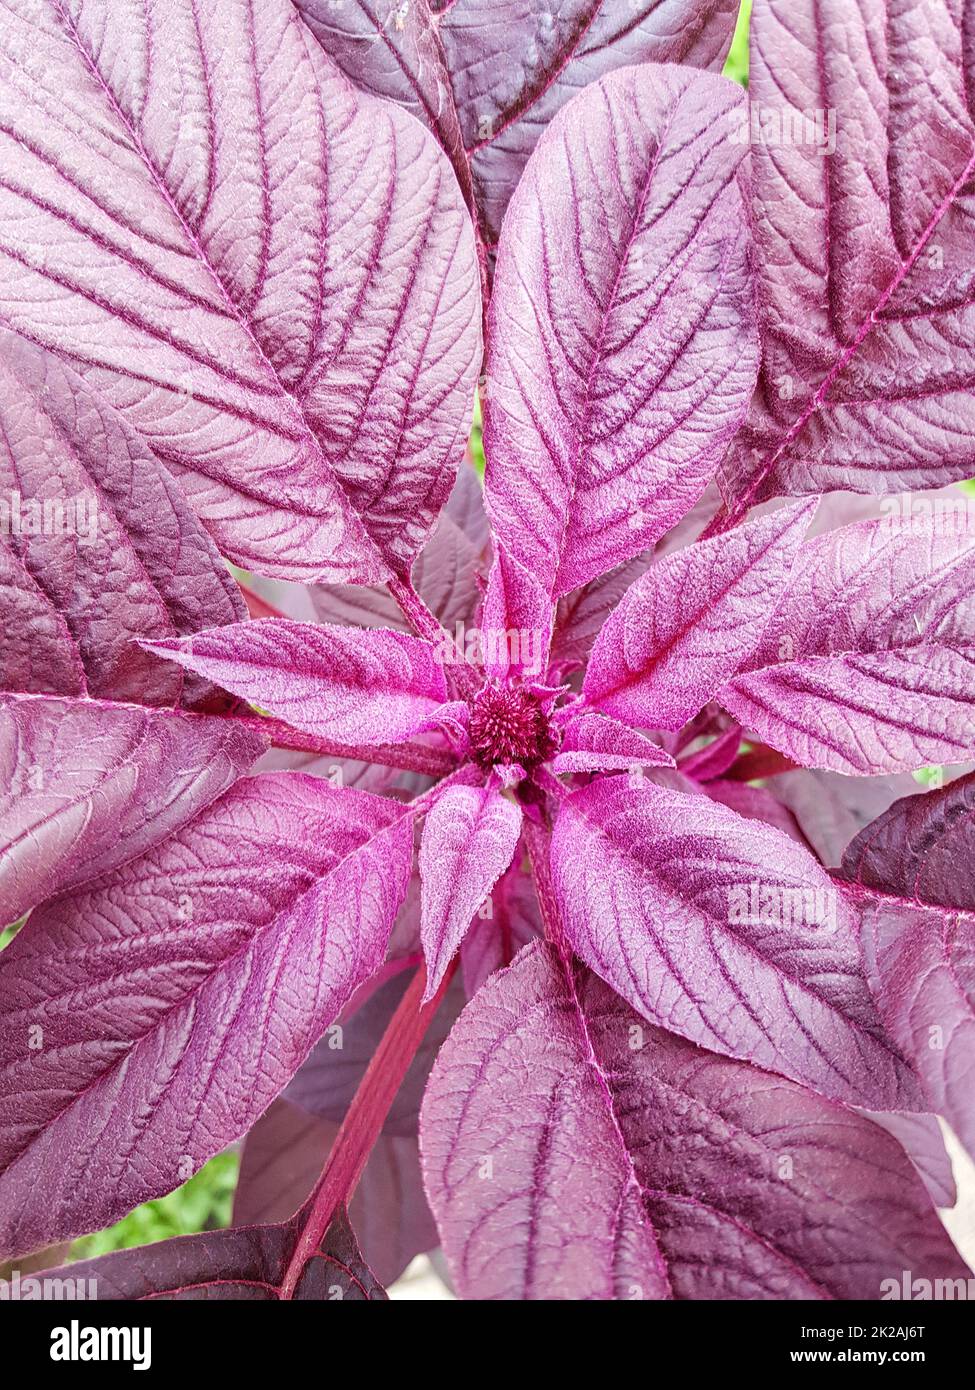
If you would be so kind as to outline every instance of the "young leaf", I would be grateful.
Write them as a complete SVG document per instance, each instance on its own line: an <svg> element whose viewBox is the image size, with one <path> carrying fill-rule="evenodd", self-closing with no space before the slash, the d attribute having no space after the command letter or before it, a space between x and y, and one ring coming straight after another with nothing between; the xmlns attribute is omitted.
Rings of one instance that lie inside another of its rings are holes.
<svg viewBox="0 0 975 1390"><path fill-rule="evenodd" d="M638 726L677 731L712 699L719 687L745 663L757 645L787 584L805 532L815 509L815 503L798 503L749 522L727 534L689 546L654 564L625 594L603 628L593 648L583 684L586 705Z"/></svg>
<svg viewBox="0 0 975 1390"><path fill-rule="evenodd" d="M971 330L970 283L975 263L970 179L975 168L975 131L971 94L975 70L968 13L958 4L905 5L886 0L762 0L751 17L750 130L743 126L738 137L752 146L753 202L763 339L763 372L749 419L722 465L721 486L732 507L774 496L840 489L880 493L937 485L975 473L974 341Z"/></svg>
<svg viewBox="0 0 975 1390"><path fill-rule="evenodd" d="M673 758L649 739L614 719L598 713L583 712L572 716L566 722L559 752L553 763L553 770L557 773L626 769L635 766L673 766Z"/></svg>
<svg viewBox="0 0 975 1390"><path fill-rule="evenodd" d="M246 1131L291 1078L323 1031L383 961L392 924L410 878L413 838L411 814L398 804L296 774L269 774L243 780L163 844L81 891L41 907L0 957L4 1065L0 1071L0 1251L18 1253L110 1223L141 1202L164 1194Z"/></svg>
<svg viewBox="0 0 975 1390"><path fill-rule="evenodd" d="M536 942L483 987L461 1017L434 1066L420 1121L425 1181L455 1284L462 1297L489 1299L812 1299L881 1297L883 1281L909 1269L919 1277L964 1278L966 1273L909 1161L889 1135L843 1106L751 1065L717 1056L640 1020L606 986L580 967L569 973L550 945Z"/></svg>
<svg viewBox="0 0 975 1390"><path fill-rule="evenodd" d="M624 9L613 0L570 0L540 14L529 0L454 0L449 6L414 0L391 21L384 0L358 0L357 4L337 6L326 0L293 0L325 50L360 88L396 101L429 126L452 161L461 187L477 212L482 239L489 248L496 244L506 206L541 131L570 97L584 85L625 64L673 62L720 70L729 47L738 0L634 0Z"/></svg>
<svg viewBox="0 0 975 1390"><path fill-rule="evenodd" d="M553 881L568 942L573 951L648 1019L708 1048L778 1071L835 1098L877 1109L920 1109L916 1081L885 1036L862 971L855 920L829 876L803 847L760 821L745 818L705 796L689 796L649 782L634 791L622 778L605 778L563 800L550 844Z"/></svg>
<svg viewBox="0 0 975 1390"><path fill-rule="evenodd" d="M222 719L92 700L0 694L0 911L0 922L10 923L43 899L84 883L159 844L222 794L268 746L261 734Z"/></svg>
<svg viewBox="0 0 975 1390"><path fill-rule="evenodd" d="M803 547L785 596L746 668L720 691L719 701L746 727L799 764L849 773L885 773L914 770L928 763L966 761L975 742L975 599L975 541L970 535L922 525L899 526L885 519L854 524L816 538Z"/></svg>
<svg viewBox="0 0 975 1390"><path fill-rule="evenodd" d="M426 998L433 997L446 969L465 936L473 918L512 859L518 843L522 821L522 809L494 787L453 786L440 796L426 816L418 855L421 880L421 937L428 973Z"/></svg>
<svg viewBox="0 0 975 1390"><path fill-rule="evenodd" d="M375 745L407 738L448 698L444 671L429 643L410 635L381 629L361 629L268 618L216 629L187 638L147 644L151 649L282 718L294 728L338 742L353 745Z"/></svg>
<svg viewBox="0 0 975 1390"><path fill-rule="evenodd" d="M871 979L885 1026L916 1067L931 1107L947 1119L970 1152L975 1156L975 1114L971 1103L975 1088L975 875L973 871L975 778L969 775L940 790L901 799L856 838L843 856L843 873L864 890L858 894Z"/></svg>
<svg viewBox="0 0 975 1390"><path fill-rule="evenodd" d="M182 1237L73 1264L44 1274L69 1283L100 1300L232 1300L267 1301L283 1298L282 1286L302 1225L300 1217L278 1225L243 1226ZM386 1295L362 1259L345 1212L337 1215L321 1243L306 1264L291 1297L297 1300L338 1301L384 1300Z"/></svg>
<svg viewBox="0 0 975 1390"><path fill-rule="evenodd" d="M507 214L489 320L490 343L485 411L486 497L497 542L555 599L644 550L674 524L698 499L741 420L752 392L758 357L746 253L740 148L729 142L730 115L744 101L740 90L719 78L668 67L624 68L586 89L553 121L533 154Z"/></svg>
<svg viewBox="0 0 975 1390"><path fill-rule="evenodd" d="M471 224L450 169L432 137L400 109L357 92L326 57L292 7L280 0L204 0L196 6L141 0L129 23L117 26L111 0L85 0L69 9L16 6L6 13L0 41L5 77L0 96L0 155L6 175L0 197L3 307L7 324L68 359L179 476L193 505L224 553L245 567L297 580L376 582L408 571L448 493L467 436L474 382L481 358L478 281Z"/></svg>

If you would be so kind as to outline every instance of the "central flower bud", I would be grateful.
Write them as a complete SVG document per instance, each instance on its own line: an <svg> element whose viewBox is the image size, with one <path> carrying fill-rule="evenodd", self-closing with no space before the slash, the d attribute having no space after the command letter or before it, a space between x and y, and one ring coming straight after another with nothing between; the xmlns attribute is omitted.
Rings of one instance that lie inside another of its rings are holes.
<svg viewBox="0 0 975 1390"><path fill-rule="evenodd" d="M469 729L473 758L481 766L487 768L497 764L517 763L528 769L551 756L558 746L558 741L550 728L548 719L537 697L530 692L520 688L489 685L480 691L472 702Z"/></svg>

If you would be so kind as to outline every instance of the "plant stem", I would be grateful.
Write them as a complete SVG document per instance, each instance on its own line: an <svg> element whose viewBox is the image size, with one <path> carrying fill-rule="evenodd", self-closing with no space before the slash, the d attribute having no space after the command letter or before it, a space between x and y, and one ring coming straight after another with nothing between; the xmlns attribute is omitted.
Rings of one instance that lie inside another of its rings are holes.
<svg viewBox="0 0 975 1390"><path fill-rule="evenodd" d="M356 760L439 777L457 768L457 758L448 752L409 744L393 744L370 746L358 746L344 745L293 729L284 722L269 716L228 716L235 724L267 734L275 747L316 754Z"/></svg>
<svg viewBox="0 0 975 1390"><path fill-rule="evenodd" d="M401 1000L356 1091L309 1202L309 1213L281 1286L280 1299L291 1299L308 1261L317 1250L339 1208L348 1204L398 1091L446 991L458 962L455 956L434 996L425 1004L421 1003L426 986L426 968L421 964Z"/></svg>

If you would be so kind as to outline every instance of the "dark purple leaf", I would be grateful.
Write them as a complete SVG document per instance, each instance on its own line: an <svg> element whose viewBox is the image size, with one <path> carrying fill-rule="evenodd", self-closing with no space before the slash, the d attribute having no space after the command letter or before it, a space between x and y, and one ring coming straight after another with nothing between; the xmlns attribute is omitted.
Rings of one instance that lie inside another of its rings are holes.
<svg viewBox="0 0 975 1390"><path fill-rule="evenodd" d="M738 0L634 0L624 7L616 0L567 0L550 10L539 10L532 0L457 0L442 6L416 0L398 10L383 0L359 0L337 6L327 0L293 0L325 50L360 88L398 102L431 128L451 160L464 195L476 206L481 236L489 247L496 243L506 206L538 137L558 111L581 87L626 64L673 61L719 70L729 47Z"/></svg>
<svg viewBox="0 0 975 1390"><path fill-rule="evenodd" d="M580 968L569 974L551 947L538 942L485 985L465 1011L435 1064L420 1120L424 1177L454 1281L462 1297L497 1299L758 1299L881 1298L883 1281L910 1269L917 1277L958 1278L967 1275L907 1157L885 1132L845 1107L752 1065L718 1056L644 1022L600 981Z"/></svg>
<svg viewBox="0 0 975 1390"><path fill-rule="evenodd" d="M177 1238L153 1245L120 1251L89 1261L78 1262L51 1273L64 1281L84 1281L85 1296L103 1300L227 1300L272 1301L282 1298L282 1287L302 1224L299 1220L282 1224L245 1226ZM306 1264L291 1297L297 1300L344 1301L383 1300L385 1293L363 1261L345 1213L336 1216L321 1243Z"/></svg>
<svg viewBox="0 0 975 1390"><path fill-rule="evenodd" d="M743 125L738 137L752 146L755 228L763 337L763 370L749 419L722 467L722 487L732 506L770 496L840 489L879 493L934 486L975 473L974 341L971 329L975 147L975 53L970 6L963 0L917 5L891 0L762 0L751 17L751 132Z"/></svg>
<svg viewBox="0 0 975 1390"><path fill-rule="evenodd" d="M375 1145L348 1209L365 1263L385 1287L393 1283L416 1255L435 1249L440 1240L422 1187L417 1138L383 1133ZM281 1098L273 1103L246 1137L234 1203L234 1221L246 1225L288 1220L310 1194L338 1131L337 1124L317 1119Z"/></svg>
<svg viewBox="0 0 975 1390"><path fill-rule="evenodd" d="M0 922L10 923L41 900L84 883L160 843L226 790L268 745L260 733L238 727L228 720L84 699L0 694Z"/></svg>
<svg viewBox="0 0 975 1390"><path fill-rule="evenodd" d="M4 313L6 323L70 361L178 477L223 552L245 567L299 580L375 582L408 571L447 495L464 448L481 348L476 258L470 222L449 166L430 135L400 109L354 90L284 0L203 0L195 6L143 0L121 25L109 0L82 0L69 8L18 4L5 12L0 51L6 75L0 99Z"/></svg>
<svg viewBox="0 0 975 1390"><path fill-rule="evenodd" d="M828 875L801 845L760 821L745 818L705 796L688 796L648 781L639 790L617 777L603 779L563 800L550 847L553 881L569 944L578 955L648 1019L702 1045L778 1071L833 1097L877 1109L919 1109L916 1084L907 1066L885 1036L864 978L854 917Z"/></svg>
<svg viewBox="0 0 975 1390"><path fill-rule="evenodd" d="M322 1033L383 961L394 917L407 889L413 850L412 814L397 804L297 774L268 774L243 780L162 845L69 898L56 899L39 908L0 958L0 996L4 1000L0 1114L0 1251L16 1253L107 1225L139 1203L167 1192L248 1129L294 1074Z"/></svg>
<svg viewBox="0 0 975 1390"><path fill-rule="evenodd" d="M520 852L492 891L489 900L490 910L476 916L461 946L460 954L464 989L470 999L494 972L510 964L523 946L536 937L544 935L533 878L522 865Z"/></svg>
<svg viewBox="0 0 975 1390"><path fill-rule="evenodd" d="M843 873L858 885L865 944L880 1013L893 1038L914 1063L931 1106L948 1120L970 1152L975 1155L975 954L975 775L969 775L942 789L902 799L858 835L843 857Z"/></svg>
<svg viewBox="0 0 975 1390"><path fill-rule="evenodd" d="M496 542L556 599L644 550L675 524L698 500L746 410L758 362L744 230L740 150L728 139L732 113L744 102L740 90L718 78L673 67L626 68L586 89L556 118L538 144L507 213L492 303L485 412L486 496Z"/></svg>

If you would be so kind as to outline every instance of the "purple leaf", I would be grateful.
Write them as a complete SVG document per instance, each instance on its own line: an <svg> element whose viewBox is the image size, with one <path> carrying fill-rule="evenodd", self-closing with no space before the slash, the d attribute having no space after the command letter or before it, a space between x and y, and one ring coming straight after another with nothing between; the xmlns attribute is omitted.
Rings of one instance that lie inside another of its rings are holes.
<svg viewBox="0 0 975 1390"><path fill-rule="evenodd" d="M746 727L799 764L849 773L884 773L914 770L928 763L966 761L975 742L975 599L975 538L932 525L899 526L888 520L860 522L820 536L803 547L786 594L747 667L720 692L719 701Z"/></svg>
<svg viewBox="0 0 975 1390"><path fill-rule="evenodd" d="M123 1250L89 1261L77 1262L53 1273L63 1280L84 1281L85 1293L100 1300L232 1300L267 1301L280 1299L290 1260L302 1228L300 1219L282 1224L245 1226L181 1237L139 1248ZM363 1261L345 1213L339 1213L305 1267L291 1296L295 1300L360 1301L385 1299L385 1293Z"/></svg>
<svg viewBox="0 0 975 1390"><path fill-rule="evenodd" d="M763 336L763 372L749 419L723 465L722 487L731 504L832 489L874 493L933 486L974 473L975 349L970 323L975 132L971 94L975 72L968 15L959 4L907 5L885 0L765 0L752 14L749 86L752 128L738 134L752 145L754 216Z"/></svg>
<svg viewBox="0 0 975 1390"><path fill-rule="evenodd" d="M510 863L517 847L522 821L522 809L494 787L453 786L442 793L426 816L418 854L421 880L421 939L427 964L428 976L425 999L432 997L479 908Z"/></svg>
<svg viewBox="0 0 975 1390"><path fill-rule="evenodd" d="M247 614L240 592L176 482L135 432L68 367L14 334L0 331L0 491L0 525L11 551L4 568L17 595L0 639L0 684L6 689L75 694L161 705L181 699L182 675L132 642L136 636L163 637L238 620ZM199 705L213 692L195 681L183 703Z"/></svg>
<svg viewBox="0 0 975 1390"><path fill-rule="evenodd" d="M795 818L808 842L825 865L834 867L840 863L845 849L860 830L901 796L916 793L918 784L909 772L889 777L853 777L825 771L798 769L773 777L768 784L769 789Z"/></svg>
<svg viewBox="0 0 975 1390"><path fill-rule="evenodd" d="M693 507L740 423L754 384L757 358L740 181L742 151L728 140L731 113L744 99L739 89L716 77L669 67L627 68L587 88L557 117L539 143L508 210L492 302L485 415L486 497L497 541L555 599L644 550Z"/></svg>
<svg viewBox="0 0 975 1390"><path fill-rule="evenodd" d="M884 1034L863 975L854 917L827 874L801 845L761 822L745 818L705 796L688 796L648 782L636 791L622 778L605 778L563 800L550 845L553 882L568 942L577 955L647 1018L699 1044L778 1071L835 1098L876 1109L919 1109L916 1082Z"/></svg>
<svg viewBox="0 0 975 1390"><path fill-rule="evenodd" d="M614 719L598 713L583 712L570 717L565 726L560 751L553 763L553 770L557 773L626 769L635 766L674 766L672 757L649 739Z"/></svg>
<svg viewBox="0 0 975 1390"><path fill-rule="evenodd" d="M416 1255L435 1249L440 1241L422 1186L417 1139L382 1134L373 1149L349 1206L349 1216L365 1263L384 1287L394 1283ZM286 1220L301 1206L313 1188L338 1131L338 1125L311 1117L297 1106L279 1098L247 1135L234 1202L234 1222L244 1226Z"/></svg>
<svg viewBox="0 0 975 1390"><path fill-rule="evenodd" d="M705 789L710 797L728 807L741 816L765 822L801 844L807 843L803 834L791 811L776 798L772 792L762 787L724 779L717 779L706 782Z"/></svg>
<svg viewBox="0 0 975 1390"><path fill-rule="evenodd" d="M935 1205L940 1208L952 1208L957 1200L957 1192L951 1159L946 1148L939 1123L935 1115L891 1112L865 1112L870 1120L891 1134L907 1153L922 1179Z"/></svg>
<svg viewBox="0 0 975 1390"><path fill-rule="evenodd" d="M457 0L443 7L418 0L392 19L384 0L363 0L338 7L325 0L293 0L326 51L359 87L398 102L432 129L454 165L461 188L477 208L481 236L489 247L496 243L507 203L541 131L572 95L588 83L625 64L675 62L720 70L735 26L736 0L636 0L624 9L611 0L569 0L540 17L530 0Z"/></svg>
<svg viewBox="0 0 975 1390"><path fill-rule="evenodd" d="M489 532L480 480L469 460L460 467L454 488L412 570L412 584L421 598L446 628L453 631L457 622L470 622L480 599L478 575L483 555L489 545ZM338 585L308 586L251 575L247 586L272 604L278 612L289 618L360 627L384 627L406 632L411 628L386 586Z"/></svg>
<svg viewBox="0 0 975 1390"><path fill-rule="evenodd" d="M353 745L374 745L406 739L448 698L443 668L429 644L413 636L381 629L362 629L265 619L219 628L184 639L150 643L152 649L283 719L294 728L338 742Z"/></svg>
<svg viewBox="0 0 975 1390"><path fill-rule="evenodd" d="M523 946L544 933L533 878L522 866L519 853L514 860L490 894L491 912L475 918L460 947L463 982L467 997L471 998L494 972L510 964Z"/></svg>
<svg viewBox="0 0 975 1390"><path fill-rule="evenodd" d="M975 1113L971 1104L975 1086L975 872L975 774L942 789L901 799L860 834L844 854L843 873L858 885L866 950L880 1013L893 1038L914 1063L931 1106L948 1120L970 1152L975 1156Z"/></svg>
<svg viewBox="0 0 975 1390"><path fill-rule="evenodd" d="M67 899L54 899L36 912L0 958L4 1063L0 1079L0 1251L20 1252L107 1225L139 1203L167 1192L248 1129L293 1075L321 1034L383 961L391 927L409 880L413 844L412 815L397 804L291 773L246 778L163 844Z"/></svg>
<svg viewBox="0 0 975 1390"><path fill-rule="evenodd" d="M284 1092L284 1099L319 1118L337 1123L342 1121L408 984L408 974L405 970L380 985L357 1007L354 999L348 1011L318 1043ZM465 998L457 980L451 984L421 1042L383 1124L383 1133L396 1137L416 1137L420 1102L433 1060L459 1013Z"/></svg>
<svg viewBox="0 0 975 1390"><path fill-rule="evenodd" d="M462 1297L488 1299L841 1299L881 1297L883 1281L909 1269L921 1277L965 1277L966 1273L906 1155L885 1132L843 1106L747 1064L714 1055L640 1020L598 979L579 968L569 975L551 947L538 942L485 985L465 1011L437 1059L423 1106L421 1140L425 1181L454 1281Z"/></svg>
<svg viewBox="0 0 975 1390"><path fill-rule="evenodd" d="M260 733L240 729L228 720L89 700L0 694L0 922L10 923L41 900L84 883L159 844L220 795L268 746Z"/></svg>
<svg viewBox="0 0 975 1390"><path fill-rule="evenodd" d="M804 534L815 510L815 502L794 504L740 526L733 531L687 547L656 563L626 592L595 641L583 685L584 700L591 707L638 726L677 731L712 699L719 687L750 658L788 582Z"/></svg>
<svg viewBox="0 0 975 1390"><path fill-rule="evenodd" d="M325 56L293 9L279 0L209 0L195 7L144 0L133 23L115 26L110 0L85 0L69 9L8 11L0 46L7 74L2 100L4 186L0 200L6 323L69 360L175 473L223 552L245 567L296 580L376 582L408 571L450 489L468 431L474 382L480 361L478 280L472 230L456 183L433 138L400 109L357 92Z"/></svg>

